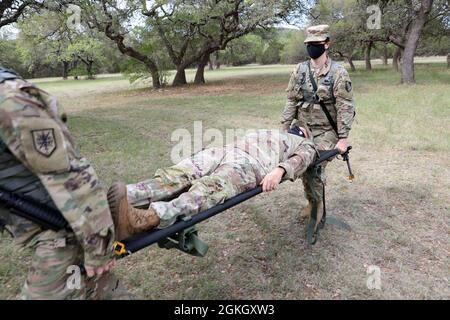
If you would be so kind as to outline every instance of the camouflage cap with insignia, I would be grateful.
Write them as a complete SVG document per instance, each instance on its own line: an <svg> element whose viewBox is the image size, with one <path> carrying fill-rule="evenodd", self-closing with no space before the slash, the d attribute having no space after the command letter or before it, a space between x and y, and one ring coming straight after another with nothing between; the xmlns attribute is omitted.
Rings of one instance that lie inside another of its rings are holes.
<svg viewBox="0 0 450 320"><path fill-rule="evenodd" d="M307 36L304 42L304 43L313 42L322 42L327 40L327 38L330 38L329 31L329 25L315 25L317 26L312 26L307 28L306 30Z"/></svg>

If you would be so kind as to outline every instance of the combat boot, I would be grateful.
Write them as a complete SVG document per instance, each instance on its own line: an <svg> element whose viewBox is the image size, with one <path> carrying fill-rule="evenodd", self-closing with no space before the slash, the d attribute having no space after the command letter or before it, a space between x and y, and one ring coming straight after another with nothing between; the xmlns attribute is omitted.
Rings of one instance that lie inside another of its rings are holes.
<svg viewBox="0 0 450 320"><path fill-rule="evenodd" d="M321 199L318 203L317 208L317 220L315 228L316 231L318 227L322 228L323 227L323 223L322 225L321 223L323 216L323 203Z"/></svg>
<svg viewBox="0 0 450 320"><path fill-rule="evenodd" d="M308 205L301 210L300 213L300 217L301 219L305 219L305 218L309 220L311 218L312 210L312 203L308 201ZM320 222L323 216L323 204L321 199L318 203L317 208L317 219L318 223Z"/></svg>
<svg viewBox="0 0 450 320"><path fill-rule="evenodd" d="M117 240L123 240L131 236L151 229L159 225L160 221L160 218L152 208L145 210L135 208L128 203L127 193L127 189L125 184L121 182L114 182L108 191L108 201L115 227Z"/></svg>
<svg viewBox="0 0 450 320"><path fill-rule="evenodd" d="M308 219L307 221L309 222L310 218L311 220L312 208L312 203L308 201L308 205L300 211L300 215L301 219ZM317 207L317 219L315 227L316 230L322 220L323 214L323 205L322 201L319 201Z"/></svg>
<svg viewBox="0 0 450 320"><path fill-rule="evenodd" d="M308 201L308 205L302 209L301 208L300 214L300 218L302 219L309 218L311 215L312 207L312 203Z"/></svg>

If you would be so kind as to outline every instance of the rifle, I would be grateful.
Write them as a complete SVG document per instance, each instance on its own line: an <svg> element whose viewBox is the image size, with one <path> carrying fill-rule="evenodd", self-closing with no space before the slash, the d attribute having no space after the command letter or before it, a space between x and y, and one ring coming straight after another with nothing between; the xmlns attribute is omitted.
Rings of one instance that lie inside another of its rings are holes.
<svg viewBox="0 0 450 320"><path fill-rule="evenodd" d="M29 197L19 195L9 191L0 188L0 202L13 213L36 223L44 229L49 229L54 231L58 231L62 229L71 230L69 223L65 219L60 212L60 211L47 205L41 203Z"/></svg>

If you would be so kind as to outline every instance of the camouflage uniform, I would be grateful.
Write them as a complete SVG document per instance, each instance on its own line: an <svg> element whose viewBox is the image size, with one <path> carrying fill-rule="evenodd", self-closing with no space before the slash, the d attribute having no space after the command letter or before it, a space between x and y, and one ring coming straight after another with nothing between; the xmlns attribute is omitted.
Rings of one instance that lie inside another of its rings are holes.
<svg viewBox="0 0 450 320"><path fill-rule="evenodd" d="M287 90L287 102L281 117L282 130L288 130L294 119L299 126L310 128L314 142L318 150L329 150L334 148L340 138L347 138L349 134L355 113L351 80L348 73L344 67L328 58L324 66L319 70L313 69L309 60L296 66L291 76ZM325 181L324 173L326 162L321 165L321 176L317 176L314 171L308 170L302 178L306 197L310 203L316 198L319 202L322 198L323 188L322 181ZM305 42L324 41L328 36L328 26L322 25L308 28L308 36ZM310 65L312 74L317 85L317 97L324 102L327 109L337 125L338 133L337 136L321 107L315 98L314 89L309 77Z"/></svg>
<svg viewBox="0 0 450 320"><path fill-rule="evenodd" d="M82 274L81 289L71 289L66 285L69 278L68 267L74 265L102 266L111 259L114 236L114 230L105 192L94 170L87 159L81 156L75 148L72 138L66 126L57 115L57 105L55 99L31 84L19 78L13 79L0 75L0 186L5 189L34 199L59 210L70 224L73 232L62 230L58 232L42 229L32 222L11 213L0 205L0 218L8 231L13 235L17 244L34 249L33 261L20 297L27 299L73 299L127 297L126 292L111 273L104 276L87 279Z"/></svg>
<svg viewBox="0 0 450 320"><path fill-rule="evenodd" d="M134 206L149 206L154 209L161 220L160 227L165 227L174 222L177 217L183 214L190 215L198 213L221 203L227 199L256 187L268 173L278 166L284 168L286 172L284 179L294 180L305 172L308 167L315 159L317 152L312 141L295 135L274 130L260 130L246 135L235 144L225 146L206 149L190 157L171 167L157 170L153 179L127 186L128 200Z"/></svg>

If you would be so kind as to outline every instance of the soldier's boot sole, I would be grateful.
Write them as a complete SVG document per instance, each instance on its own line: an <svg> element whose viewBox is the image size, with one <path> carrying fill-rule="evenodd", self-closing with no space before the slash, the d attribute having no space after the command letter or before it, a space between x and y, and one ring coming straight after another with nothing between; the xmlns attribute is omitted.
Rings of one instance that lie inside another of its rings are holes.
<svg viewBox="0 0 450 320"><path fill-rule="evenodd" d="M160 218L152 208L145 210L135 208L128 203L127 193L127 189L125 184L121 182L114 182L108 193L108 199L112 216L116 227L117 238L121 240L125 239L133 235L152 229L160 224Z"/></svg>
<svg viewBox="0 0 450 320"><path fill-rule="evenodd" d="M111 186L108 191L107 197L111 213L115 228L117 240L123 240L127 238L132 235L131 228L128 218L128 212L127 189L125 184L121 182L115 181Z"/></svg>

